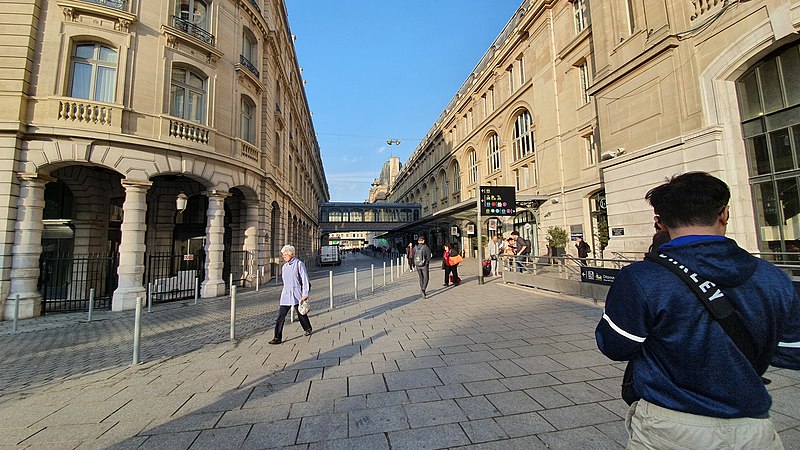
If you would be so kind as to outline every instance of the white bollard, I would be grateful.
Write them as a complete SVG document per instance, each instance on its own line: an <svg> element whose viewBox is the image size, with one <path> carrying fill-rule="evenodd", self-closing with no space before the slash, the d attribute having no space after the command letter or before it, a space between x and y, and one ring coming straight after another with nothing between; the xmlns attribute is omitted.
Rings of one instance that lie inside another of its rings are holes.
<svg viewBox="0 0 800 450"><path fill-rule="evenodd" d="M259 288L260 276L260 270L257 270L256 273L255 287L255 291L258 292Z"/></svg>
<svg viewBox="0 0 800 450"><path fill-rule="evenodd" d="M92 322L93 307L95 296L95 288L91 288L90 291L89 301L88 312L87 322Z"/></svg>
<svg viewBox="0 0 800 450"><path fill-rule="evenodd" d="M199 277L196 277L195 282L195 289L194 304L197 305L199 295L200 285L199 281Z"/></svg>
<svg viewBox="0 0 800 450"><path fill-rule="evenodd" d="M357 268L354 268L354 299L357 300L358 300L358 283Z"/></svg>
<svg viewBox="0 0 800 450"><path fill-rule="evenodd" d="M142 298L137 296L136 301L134 331L133 356L132 365L138 365L140 360L140 350L141 328L142 302Z"/></svg>
<svg viewBox="0 0 800 450"><path fill-rule="evenodd" d="M394 280L394 265L393 267L394 261L392 260L390 260L390 282L393 282Z"/></svg>
<svg viewBox="0 0 800 450"><path fill-rule="evenodd" d="M334 304L333 283L333 271L329 271L329 290L330 304L329 309L333 309L334 308Z"/></svg>
<svg viewBox="0 0 800 450"><path fill-rule="evenodd" d="M384 260L383 265L383 285L385 288L386 284L386 263Z"/></svg>
<svg viewBox="0 0 800 450"><path fill-rule="evenodd" d="M295 306L291 306L290 309L290 323L293 323L294 321Z"/></svg>
<svg viewBox="0 0 800 450"><path fill-rule="evenodd" d="M150 313L152 312L152 283L150 282L148 283L147 292L147 312Z"/></svg>
<svg viewBox="0 0 800 450"><path fill-rule="evenodd" d="M16 293L15 300L13 318L12 330L12 334L16 334L17 330L19 314L20 295Z"/></svg>
<svg viewBox="0 0 800 450"><path fill-rule="evenodd" d="M230 324L230 340L235 340L235 330L236 308L236 286L232 284L231 289L231 301Z"/></svg>
<svg viewBox="0 0 800 450"><path fill-rule="evenodd" d="M375 289L374 282L374 264L371 264L371 291L373 294Z"/></svg>

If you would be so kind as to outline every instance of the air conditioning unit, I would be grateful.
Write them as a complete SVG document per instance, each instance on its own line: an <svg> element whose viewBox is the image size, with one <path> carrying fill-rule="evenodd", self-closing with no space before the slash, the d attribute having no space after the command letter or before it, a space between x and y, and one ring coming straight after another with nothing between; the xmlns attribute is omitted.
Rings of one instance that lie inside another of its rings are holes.
<svg viewBox="0 0 800 450"><path fill-rule="evenodd" d="M625 149L621 147L602 152L600 156L601 161L605 161L619 156L625 153Z"/></svg>

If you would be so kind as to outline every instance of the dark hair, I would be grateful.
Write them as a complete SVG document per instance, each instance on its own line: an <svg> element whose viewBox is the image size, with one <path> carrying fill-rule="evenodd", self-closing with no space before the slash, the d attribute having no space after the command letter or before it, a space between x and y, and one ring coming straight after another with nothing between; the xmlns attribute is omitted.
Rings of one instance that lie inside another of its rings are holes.
<svg viewBox="0 0 800 450"><path fill-rule="evenodd" d="M518 237L519 233L517 230L516 230L513 231L509 234L513 235L517 235Z"/></svg>
<svg viewBox="0 0 800 450"><path fill-rule="evenodd" d="M671 240L669 232L666 230L658 230L654 235L650 246L648 252L652 252L657 250L662 245L670 241Z"/></svg>
<svg viewBox="0 0 800 450"><path fill-rule="evenodd" d="M653 208L655 213L663 224L670 228L686 226L709 226L715 223L729 201L731 192L725 182L705 172L689 172L684 174L672 177L668 182L654 188L647 192L645 198Z"/></svg>

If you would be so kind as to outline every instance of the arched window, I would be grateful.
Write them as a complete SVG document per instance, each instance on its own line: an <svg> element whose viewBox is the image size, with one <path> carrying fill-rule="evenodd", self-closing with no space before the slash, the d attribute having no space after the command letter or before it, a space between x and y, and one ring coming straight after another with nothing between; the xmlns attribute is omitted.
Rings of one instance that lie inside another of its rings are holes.
<svg viewBox="0 0 800 450"><path fill-rule="evenodd" d="M501 166L501 157L500 153L499 136L494 133L489 136L487 144L487 165L488 173L493 173L500 170Z"/></svg>
<svg viewBox="0 0 800 450"><path fill-rule="evenodd" d="M513 157L515 161L519 160L533 153L534 147L534 138L531 114L526 110L517 115L514 125L512 150L513 148Z"/></svg>
<svg viewBox="0 0 800 450"><path fill-rule="evenodd" d="M460 167L458 162L454 162L452 169L452 177L453 193L458 193L461 189L461 183L460 185L461 177Z"/></svg>
<svg viewBox="0 0 800 450"><path fill-rule="evenodd" d="M72 58L72 75L70 95L72 97L102 102L111 103L115 101L118 55L116 51L99 43L83 43L75 46Z"/></svg>
<svg viewBox="0 0 800 450"><path fill-rule="evenodd" d="M439 187L435 179L431 177L430 182L430 183L432 190L432 199L434 203L438 201L439 197Z"/></svg>
<svg viewBox="0 0 800 450"><path fill-rule="evenodd" d="M478 163L477 154L475 150L470 150L468 157L470 172L469 178L470 184L474 184L478 182L479 170Z"/></svg>
<svg viewBox="0 0 800 450"><path fill-rule="evenodd" d="M172 116L199 123L204 123L205 118L206 98L206 77L199 73L187 68L173 67L170 91L171 104L169 109Z"/></svg>
<svg viewBox="0 0 800 450"><path fill-rule="evenodd" d="M760 251L800 253L800 242L797 231L797 224L800 220L800 117L800 84L797 77L800 72L800 46L793 44L770 55L755 65L738 80L737 87L743 134L745 141L749 166L749 172Z"/></svg>
<svg viewBox="0 0 800 450"><path fill-rule="evenodd" d="M446 172L442 169L439 176L441 181L441 198L445 199L449 195L448 188L448 181Z"/></svg>
<svg viewBox="0 0 800 450"><path fill-rule="evenodd" d="M177 14L180 19L202 29L203 30L208 31L208 7L205 1L199 0L178 0L177 5Z"/></svg>

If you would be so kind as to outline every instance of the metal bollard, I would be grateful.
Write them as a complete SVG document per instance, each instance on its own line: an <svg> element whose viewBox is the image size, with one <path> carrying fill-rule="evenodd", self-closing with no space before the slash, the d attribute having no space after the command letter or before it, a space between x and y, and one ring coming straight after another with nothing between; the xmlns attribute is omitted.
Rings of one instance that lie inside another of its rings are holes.
<svg viewBox="0 0 800 450"><path fill-rule="evenodd" d="M95 296L95 288L91 288L90 291L89 299L88 312L87 322L92 322L93 307Z"/></svg>
<svg viewBox="0 0 800 450"><path fill-rule="evenodd" d="M333 309L334 308L334 304L333 283L333 271L329 271L329 290L330 304L329 309Z"/></svg>
<svg viewBox="0 0 800 450"><path fill-rule="evenodd" d="M235 331L236 309L236 292L237 288L234 284L231 287L231 297L230 328L230 340L235 340Z"/></svg>
<svg viewBox="0 0 800 450"><path fill-rule="evenodd" d="M383 265L383 285L385 288L386 284L386 263L384 260Z"/></svg>
<svg viewBox="0 0 800 450"><path fill-rule="evenodd" d="M194 304L197 305L199 294L199 285L200 285L199 281L199 277L196 277L195 282L195 289Z"/></svg>
<svg viewBox="0 0 800 450"><path fill-rule="evenodd" d="M233 286L233 273L231 273L229 277L229 287L232 288ZM232 289L231 290L232 292Z"/></svg>
<svg viewBox="0 0 800 450"><path fill-rule="evenodd" d="M290 323L293 323L294 321L295 306L291 306L290 309Z"/></svg>
<svg viewBox="0 0 800 450"><path fill-rule="evenodd" d="M16 293L15 300L13 318L12 330L12 334L16 334L17 332L18 321L19 315L19 311L20 295Z"/></svg>
<svg viewBox="0 0 800 450"><path fill-rule="evenodd" d="M390 282L393 282L394 280L394 261L392 260L390 260Z"/></svg>
<svg viewBox="0 0 800 450"><path fill-rule="evenodd" d="M132 365L138 365L140 360L140 350L141 328L142 302L142 299L139 295L136 299L134 330L133 356Z"/></svg>
<svg viewBox="0 0 800 450"><path fill-rule="evenodd" d="M374 264L371 264L371 291L373 294L375 289L374 282Z"/></svg>
<svg viewBox="0 0 800 450"><path fill-rule="evenodd" d="M255 287L255 291L258 292L259 288L260 278L260 270L257 270L256 273Z"/></svg>
<svg viewBox="0 0 800 450"><path fill-rule="evenodd" d="M357 268L354 268L354 299L357 300L358 300L358 285Z"/></svg>
<svg viewBox="0 0 800 450"><path fill-rule="evenodd" d="M397 278L399 279L401 274L400 267L400 260L398 257L396 260Z"/></svg>
<svg viewBox="0 0 800 450"><path fill-rule="evenodd" d="M152 312L152 283L150 282L148 283L147 292L147 312L150 313Z"/></svg>

